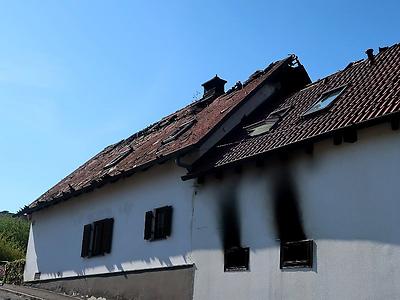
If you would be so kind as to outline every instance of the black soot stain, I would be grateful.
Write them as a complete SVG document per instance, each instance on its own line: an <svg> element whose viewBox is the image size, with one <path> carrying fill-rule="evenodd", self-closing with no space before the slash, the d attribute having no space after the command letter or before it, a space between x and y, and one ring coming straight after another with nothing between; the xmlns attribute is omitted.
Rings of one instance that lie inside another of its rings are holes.
<svg viewBox="0 0 400 300"><path fill-rule="evenodd" d="M223 194L219 200L219 212L222 238L224 249L229 249L233 247L241 247L240 224L240 220L237 200L236 193L235 189L231 189L230 191Z"/></svg>
<svg viewBox="0 0 400 300"><path fill-rule="evenodd" d="M291 175L287 172L283 172L278 174L274 183L273 190L274 220L275 219L277 233L280 240L285 241L294 241L305 240L306 236L304 232L300 210L299 205L299 196L295 184Z"/></svg>

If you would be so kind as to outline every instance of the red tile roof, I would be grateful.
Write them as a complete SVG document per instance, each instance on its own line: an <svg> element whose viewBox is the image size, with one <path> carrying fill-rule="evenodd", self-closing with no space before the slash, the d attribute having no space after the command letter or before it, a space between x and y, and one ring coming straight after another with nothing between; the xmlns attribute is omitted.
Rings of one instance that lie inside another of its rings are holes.
<svg viewBox="0 0 400 300"><path fill-rule="evenodd" d="M128 138L106 148L66 177L28 206L23 209L18 213L29 213L55 203L59 202L101 186L109 182L113 182L123 177L129 176L139 170L143 170L159 162L167 160L189 151L204 139L224 120L229 117L231 113L262 86L265 82L273 77L281 67L291 64L295 60L294 55L274 63L248 80L244 84L231 89L204 107L201 99L149 126L145 129L132 135ZM176 133L176 138L169 142L165 142L167 138ZM177 134L177 132L190 122L194 124L188 127Z"/></svg>
<svg viewBox="0 0 400 300"><path fill-rule="evenodd" d="M277 106L271 108L262 115L264 119L271 111L282 108L291 107L288 112L273 129L264 134L252 137L248 136L247 132L243 129L243 123L233 132L234 136L220 142L209 155L195 164L192 171L185 179L192 178L213 170L249 159L296 144L313 140L333 133L337 134L344 129L365 125L383 118L396 117L400 112L400 43L386 49L380 49L380 53L376 55L374 63L367 59L349 64L345 69L309 85L286 99L279 102ZM335 100L332 105L328 108L308 116L302 116L319 99L323 93L346 85L345 89Z"/></svg>

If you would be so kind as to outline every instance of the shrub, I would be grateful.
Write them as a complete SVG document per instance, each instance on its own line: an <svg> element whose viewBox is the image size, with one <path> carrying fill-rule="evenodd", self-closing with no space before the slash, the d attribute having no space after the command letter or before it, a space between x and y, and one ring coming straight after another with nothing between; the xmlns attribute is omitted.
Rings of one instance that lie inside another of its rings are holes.
<svg viewBox="0 0 400 300"><path fill-rule="evenodd" d="M8 263L6 267L7 269L5 281L5 283L12 284L22 284L23 280L23 276L25 263L25 259L21 259Z"/></svg>
<svg viewBox="0 0 400 300"><path fill-rule="evenodd" d="M25 250L21 249L18 245L4 237L4 236L0 235L0 261L12 261L24 258L25 254Z"/></svg>
<svg viewBox="0 0 400 300"><path fill-rule="evenodd" d="M4 240L10 241L14 245L21 249L26 249L28 241L30 223L24 218L16 218L11 215L0 215L0 236L2 236Z"/></svg>

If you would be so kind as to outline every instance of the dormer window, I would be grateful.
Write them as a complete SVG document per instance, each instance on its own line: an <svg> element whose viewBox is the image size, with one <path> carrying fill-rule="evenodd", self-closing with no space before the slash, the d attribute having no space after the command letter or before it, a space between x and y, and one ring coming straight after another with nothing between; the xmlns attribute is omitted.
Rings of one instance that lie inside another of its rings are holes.
<svg viewBox="0 0 400 300"><path fill-rule="evenodd" d="M284 115L286 115L290 108L291 107L285 107L276 110L270 113L268 117L265 119L244 127L244 129L248 132L249 136L257 136L267 132L273 129L278 122L282 119Z"/></svg>
<svg viewBox="0 0 400 300"><path fill-rule="evenodd" d="M322 95L317 102L310 107L302 116L306 116L326 109L332 105L334 101L338 98L345 89L347 87L343 86L342 87L331 90L322 94Z"/></svg>

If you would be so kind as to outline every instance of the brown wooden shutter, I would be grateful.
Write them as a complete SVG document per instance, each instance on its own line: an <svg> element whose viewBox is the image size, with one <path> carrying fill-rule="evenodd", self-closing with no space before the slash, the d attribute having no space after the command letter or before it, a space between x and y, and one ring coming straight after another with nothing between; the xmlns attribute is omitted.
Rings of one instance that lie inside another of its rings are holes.
<svg viewBox="0 0 400 300"><path fill-rule="evenodd" d="M92 229L92 224L88 224L84 226L83 234L82 243L81 257L89 257L90 251L90 245Z"/></svg>
<svg viewBox="0 0 400 300"><path fill-rule="evenodd" d="M98 255L103 254L102 249L103 232L104 226L104 222L102 219L101 221L97 221L93 223L94 227L92 251L92 255L94 256Z"/></svg>
<svg viewBox="0 0 400 300"><path fill-rule="evenodd" d="M145 215L145 222L144 235L144 239L147 240L151 240L152 238L152 234L153 232L152 228L153 220L154 216L152 211L147 211Z"/></svg>
<svg viewBox="0 0 400 300"><path fill-rule="evenodd" d="M172 225L172 214L173 210L172 206L168 206L163 209L164 216L163 225L163 236L166 237L170 236L171 235Z"/></svg>
<svg viewBox="0 0 400 300"><path fill-rule="evenodd" d="M102 247L101 252L104 253L110 253L111 251L112 244L113 230L114 219L112 218L107 219L103 220L103 230Z"/></svg>

